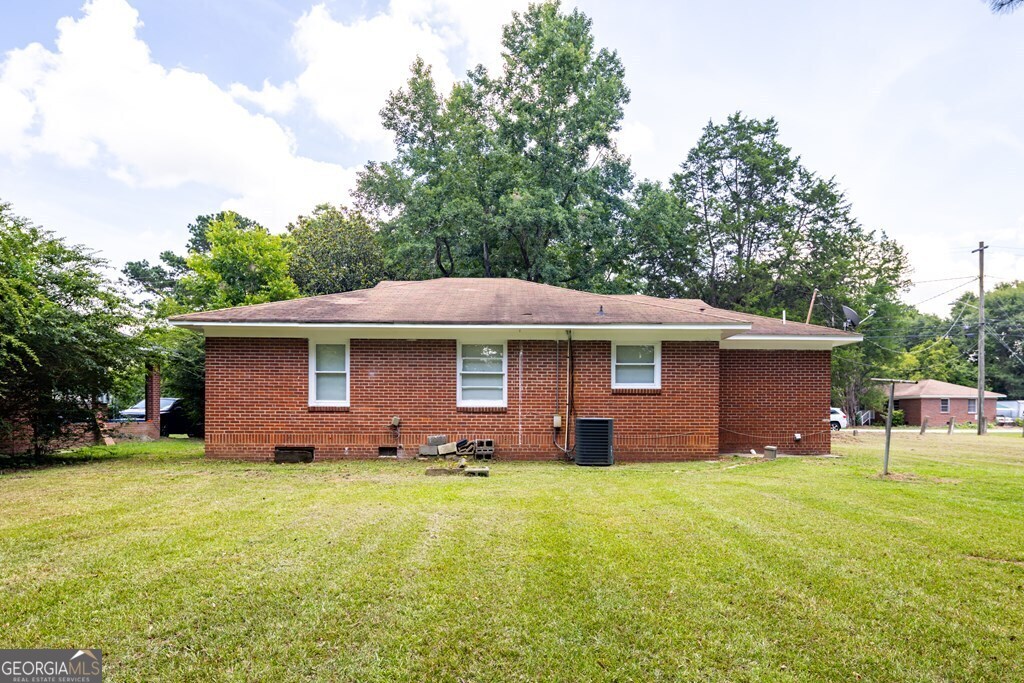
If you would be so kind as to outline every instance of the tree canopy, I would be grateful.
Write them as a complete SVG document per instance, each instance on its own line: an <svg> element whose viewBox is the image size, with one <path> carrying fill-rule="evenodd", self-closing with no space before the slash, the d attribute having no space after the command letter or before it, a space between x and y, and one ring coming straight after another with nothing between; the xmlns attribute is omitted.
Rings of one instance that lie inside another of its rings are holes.
<svg viewBox="0 0 1024 683"><path fill-rule="evenodd" d="M129 283L150 297L147 304L151 312L148 326L143 335L149 345L161 350L163 357L162 377L166 393L182 398L185 409L197 423L202 423L205 403L205 353L203 336L187 330L171 328L163 321L167 316L179 313L260 303L298 297L301 293L289 274L291 258L286 238L273 234L253 220L229 211L197 217L196 221L188 226L189 238L185 256L165 251L161 256L162 265L152 266L144 261L128 263L122 271Z"/></svg>
<svg viewBox="0 0 1024 683"><path fill-rule="evenodd" d="M310 216L301 216L288 227L291 249L289 268L290 275L303 295L320 295L371 287L386 278L384 251L378 234L360 212L324 204L316 207Z"/></svg>
<svg viewBox="0 0 1024 683"><path fill-rule="evenodd" d="M618 130L629 95L621 62L615 52L595 47L590 20L581 11L563 12L558 3L543 3L516 14L503 31L503 69L495 75L479 65L446 96L438 92L428 66L418 59L405 89L392 93L382 112L383 125L393 133L398 154L389 162L369 163L360 176L358 190L362 205L377 219L396 248L392 262L413 277L448 276L501 276L597 289L614 274L618 224L625 212L625 197L632 181L628 161L617 151L612 135Z"/></svg>
<svg viewBox="0 0 1024 683"><path fill-rule="evenodd" d="M1024 281L1004 282L986 293L986 375L988 388L1015 398L1024 397ZM962 353L971 360L972 366L976 367L978 316L976 294L972 292L963 294L952 307L952 311L962 311L950 336Z"/></svg>
<svg viewBox="0 0 1024 683"><path fill-rule="evenodd" d="M772 315L806 310L814 288L821 292L824 300L856 306L866 299L894 301L907 282L904 250L884 235L863 228L853 216L850 205L834 179L822 179L802 165L799 158L780 142L775 120L759 121L736 113L721 124L710 123L666 188L647 181L639 186L626 233L633 248L625 267L634 285L647 293L661 296L700 298L712 305ZM820 307L812 320L835 324L832 307Z"/></svg>
<svg viewBox="0 0 1024 683"><path fill-rule="evenodd" d="M51 441L63 436L74 423L96 423L97 399L113 388L116 369L137 360L142 354L137 337L131 333L136 314L128 300L112 288L103 275L104 262L83 247L70 244L15 214L9 204L0 203L0 400L0 436L27 428L36 454L43 452Z"/></svg>

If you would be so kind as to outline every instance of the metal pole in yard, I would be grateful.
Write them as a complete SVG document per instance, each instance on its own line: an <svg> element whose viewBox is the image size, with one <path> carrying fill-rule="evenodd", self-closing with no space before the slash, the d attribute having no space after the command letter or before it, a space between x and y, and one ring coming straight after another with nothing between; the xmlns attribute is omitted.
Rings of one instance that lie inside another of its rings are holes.
<svg viewBox="0 0 1024 683"><path fill-rule="evenodd" d="M896 383L916 384L917 381L886 378L871 378L872 381L889 383L888 405L886 421L886 430L885 445L883 461L883 476L887 476L889 467L892 421L892 416L894 408L894 389Z"/></svg>
<svg viewBox="0 0 1024 683"><path fill-rule="evenodd" d="M886 434L884 455L883 464L883 476L887 476L889 463L892 422L892 415L894 408L894 392L895 382L891 383L888 398L888 402L886 424Z"/></svg>

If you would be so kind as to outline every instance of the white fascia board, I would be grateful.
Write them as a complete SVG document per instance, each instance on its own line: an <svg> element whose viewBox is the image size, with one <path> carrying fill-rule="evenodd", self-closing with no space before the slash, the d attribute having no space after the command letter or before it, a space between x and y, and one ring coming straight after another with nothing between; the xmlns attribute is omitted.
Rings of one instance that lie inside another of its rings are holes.
<svg viewBox="0 0 1024 683"><path fill-rule="evenodd" d="M826 335L757 335L739 334L723 339L720 343L720 349L763 349L828 350L840 346L856 343L863 341L863 336L846 336L842 337Z"/></svg>
<svg viewBox="0 0 1024 683"><path fill-rule="evenodd" d="M574 325L540 324L530 325L481 325L323 323L319 324L238 322L228 324L186 321L171 321L178 327L194 329L209 337L234 337L333 338L341 335L347 338L412 339L493 339L496 334L506 339L565 340L569 332L574 340L617 340L621 342L662 340L669 341L706 341L717 342L730 334L751 329L749 323L734 323L729 326L718 324Z"/></svg>

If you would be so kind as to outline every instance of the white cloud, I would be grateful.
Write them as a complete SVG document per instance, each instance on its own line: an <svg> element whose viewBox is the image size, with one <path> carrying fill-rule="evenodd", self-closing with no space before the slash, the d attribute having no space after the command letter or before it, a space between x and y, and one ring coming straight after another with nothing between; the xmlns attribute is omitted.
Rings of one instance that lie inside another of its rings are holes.
<svg viewBox="0 0 1024 683"><path fill-rule="evenodd" d="M512 20L512 12L525 10L529 3L524 0L491 0L484 2L477 0L391 0L391 11L398 14L404 14L428 23L439 33L445 36L448 44L461 47L465 54L466 66L471 67L481 63L489 69L501 68L501 28ZM573 3L566 2L564 9L570 10Z"/></svg>
<svg viewBox="0 0 1024 683"><path fill-rule="evenodd" d="M378 113L389 93L405 83L410 65L418 54L433 67L434 78L445 90L456 80L448 65L445 40L429 26L404 13L383 13L368 19L361 18L347 24L333 19L324 5L317 5L296 22L293 46L306 67L296 80L300 95L309 101L317 115L334 126L349 139L358 142L385 142L390 138L381 126Z"/></svg>
<svg viewBox="0 0 1024 683"><path fill-rule="evenodd" d="M492 69L500 64L500 34L502 25L510 20L513 8L523 8L527 3L519 0L490 2L467 0L392 0L386 10L371 17L361 17L348 22L334 19L325 5L316 5L296 22L292 43L305 68L295 81L298 94L310 103L318 116L332 125L345 137L358 143L387 143L391 137L381 126L379 113L390 92L402 88L408 78L410 66L418 55L429 65L440 90L446 92L461 75L455 73L455 62L471 66L481 62Z"/></svg>
<svg viewBox="0 0 1024 683"><path fill-rule="evenodd" d="M253 103L269 114L276 115L286 114L292 110L297 98L297 88L294 83L286 83L281 87L274 86L265 78L261 90L255 91L240 83L231 84L230 93L236 100Z"/></svg>
<svg viewBox="0 0 1024 683"><path fill-rule="evenodd" d="M653 130L645 124L635 120L625 120L620 130L616 136L617 145L622 153L630 157L653 151L655 147L655 135Z"/></svg>
<svg viewBox="0 0 1024 683"><path fill-rule="evenodd" d="M232 197L223 204L247 213L271 227L279 227L317 202L345 200L354 180L354 171L296 155L293 134L268 116L251 113L204 75L179 68L167 69L151 60L148 47L137 35L139 14L123 0L94 0L84 5L81 19L63 18L58 23L59 36L55 53L37 44L9 52L3 63L0 91L7 95L0 120L4 152L23 155L29 151L51 155L67 166L98 168L117 179L138 187L174 188L191 183L219 189Z"/></svg>

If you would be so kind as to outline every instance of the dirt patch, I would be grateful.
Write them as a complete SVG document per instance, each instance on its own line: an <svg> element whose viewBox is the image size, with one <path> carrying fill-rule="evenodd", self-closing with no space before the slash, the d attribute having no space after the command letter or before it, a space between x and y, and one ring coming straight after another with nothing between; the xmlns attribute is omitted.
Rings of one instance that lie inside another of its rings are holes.
<svg viewBox="0 0 1024 683"><path fill-rule="evenodd" d="M923 479L912 473L889 473L888 475L878 474L872 476L872 478L890 481L903 482L910 482L910 483L923 481Z"/></svg>
<svg viewBox="0 0 1024 683"><path fill-rule="evenodd" d="M1004 558L980 555L969 554L964 556L969 559L970 559L1003 564L1008 564L1020 567L1024 567L1024 560L1007 558Z"/></svg>
<svg viewBox="0 0 1024 683"><path fill-rule="evenodd" d="M948 484L953 485L961 484L962 480L953 478L929 477L924 477L911 473L904 472L900 473L890 473L886 475L879 474L871 475L870 478L896 482L915 483Z"/></svg>

